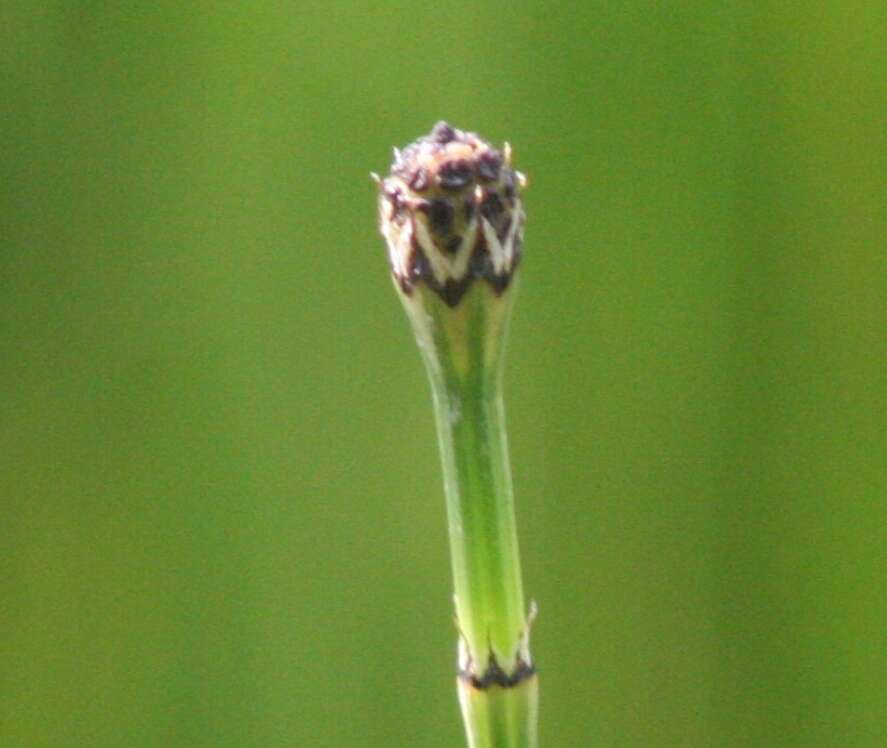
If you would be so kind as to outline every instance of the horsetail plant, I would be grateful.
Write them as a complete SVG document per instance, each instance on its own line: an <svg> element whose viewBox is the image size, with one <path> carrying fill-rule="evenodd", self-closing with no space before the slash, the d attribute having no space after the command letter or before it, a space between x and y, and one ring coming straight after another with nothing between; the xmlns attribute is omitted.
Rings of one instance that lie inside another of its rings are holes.
<svg viewBox="0 0 887 748"><path fill-rule="evenodd" d="M505 343L521 254L525 217L520 196L525 177L512 169L509 145L500 152L476 135L440 122L424 137L396 153L389 177L378 181L381 232L386 241L395 285L410 321L430 380L444 478L458 630L458 693L470 748L534 748L537 744L538 682L528 645L532 614L528 614L523 594L501 386Z"/></svg>

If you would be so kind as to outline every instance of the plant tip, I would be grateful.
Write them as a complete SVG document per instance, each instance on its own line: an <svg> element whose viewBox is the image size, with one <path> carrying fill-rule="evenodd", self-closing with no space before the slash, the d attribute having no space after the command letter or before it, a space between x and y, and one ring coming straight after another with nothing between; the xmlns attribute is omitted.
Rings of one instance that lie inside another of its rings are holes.
<svg viewBox="0 0 887 748"><path fill-rule="evenodd" d="M511 168L511 147L506 143L502 153L474 133L460 130L441 120L424 136L402 149L394 148L394 159L389 176L379 181L380 230L386 241L392 271L401 290L409 295L417 284L424 284L436 292L451 306L456 306L475 280L485 280L497 293L507 288L521 258L525 215L519 191L526 185L526 178Z"/></svg>

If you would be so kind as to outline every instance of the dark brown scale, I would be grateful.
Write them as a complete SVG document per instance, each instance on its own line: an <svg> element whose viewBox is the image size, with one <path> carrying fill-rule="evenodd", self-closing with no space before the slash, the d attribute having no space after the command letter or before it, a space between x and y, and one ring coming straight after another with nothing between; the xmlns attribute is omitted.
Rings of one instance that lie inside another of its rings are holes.
<svg viewBox="0 0 887 748"><path fill-rule="evenodd" d="M502 220L499 225L496 229L496 234L500 242L504 242L508 234L512 224L512 221L517 219L513 218L510 220Z"/></svg>
<svg viewBox="0 0 887 748"><path fill-rule="evenodd" d="M491 273L485 276L486 281L490 284L490 286L497 294L501 294L509 285L512 277L512 273L508 273L501 275L495 275Z"/></svg>
<svg viewBox="0 0 887 748"><path fill-rule="evenodd" d="M452 279L448 279L442 288L440 288L439 292L445 302L451 307L455 307L459 302L471 284L472 278L469 276L460 281L456 281Z"/></svg>
<svg viewBox="0 0 887 748"><path fill-rule="evenodd" d="M479 156L476 163L477 173L482 180L489 181L494 181L498 179L502 162L501 155L488 151Z"/></svg>
<svg viewBox="0 0 887 748"><path fill-rule="evenodd" d="M433 128L428 139L441 144L446 144L456 139L456 132L446 121L439 121Z"/></svg>
<svg viewBox="0 0 887 748"><path fill-rule="evenodd" d="M445 250L451 254L455 254L458 250L462 242L462 236L455 235L448 239L445 244Z"/></svg>
<svg viewBox="0 0 887 748"><path fill-rule="evenodd" d="M437 235L447 235L450 231L452 225L454 212L452 206L445 200L440 199L429 201L426 208L430 227Z"/></svg>
<svg viewBox="0 0 887 748"><path fill-rule="evenodd" d="M505 173L504 186L504 195L510 202L515 197L516 193L515 181L513 173L509 171Z"/></svg>
<svg viewBox="0 0 887 748"><path fill-rule="evenodd" d="M501 200L497 194L493 192L489 192L485 194L480 206L481 214L492 224L496 226L498 221L504 210L504 206Z"/></svg>
<svg viewBox="0 0 887 748"><path fill-rule="evenodd" d="M438 183L443 189L450 190L458 190L463 188L469 184L473 178L473 169L471 164L468 160L459 159L442 164L438 171L437 179Z"/></svg>
<svg viewBox="0 0 887 748"><path fill-rule="evenodd" d="M480 233L469 263L469 276L477 278L490 277L493 273L492 265L487 248L486 241L482 234Z"/></svg>
<svg viewBox="0 0 887 748"><path fill-rule="evenodd" d="M463 201L465 218L466 222L470 222L474 216L476 207L475 201L473 197L468 197Z"/></svg>

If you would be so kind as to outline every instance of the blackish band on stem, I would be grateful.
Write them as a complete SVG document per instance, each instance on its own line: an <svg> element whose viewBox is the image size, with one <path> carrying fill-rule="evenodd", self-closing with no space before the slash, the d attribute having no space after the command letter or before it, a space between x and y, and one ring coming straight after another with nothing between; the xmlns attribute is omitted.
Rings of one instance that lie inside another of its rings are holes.
<svg viewBox="0 0 887 748"><path fill-rule="evenodd" d="M482 674L478 675L469 670L459 669L458 676L460 680L478 690L485 690L494 686L502 688L514 688L537 674L535 666L518 659L514 670L510 673L503 670L496 660L495 656L491 655L488 665Z"/></svg>

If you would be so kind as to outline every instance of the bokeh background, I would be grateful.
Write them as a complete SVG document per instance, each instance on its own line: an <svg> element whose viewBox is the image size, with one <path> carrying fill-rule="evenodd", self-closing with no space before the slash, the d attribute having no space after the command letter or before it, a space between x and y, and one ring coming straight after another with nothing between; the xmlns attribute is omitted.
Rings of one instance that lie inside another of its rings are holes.
<svg viewBox="0 0 887 748"><path fill-rule="evenodd" d="M885 19L883 3L397 2L116 3L2 0L0 21L0 744L12 748L79 746L462 746L453 679L454 639L442 492L425 374L388 276L368 171L387 169L391 145L404 145L441 118L515 146L517 165L529 175L527 246L505 380L527 590L541 606L533 646L542 672L542 746L887 746L887 486L885 482Z"/></svg>

